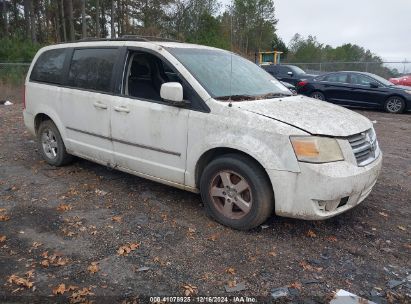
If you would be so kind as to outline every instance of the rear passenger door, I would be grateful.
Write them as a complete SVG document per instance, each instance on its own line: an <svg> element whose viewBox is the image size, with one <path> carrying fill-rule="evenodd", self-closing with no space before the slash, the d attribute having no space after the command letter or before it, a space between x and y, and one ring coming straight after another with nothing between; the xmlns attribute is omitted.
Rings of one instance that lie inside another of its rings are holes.
<svg viewBox="0 0 411 304"><path fill-rule="evenodd" d="M327 100L334 103L339 104L347 104L350 99L351 90L350 85L348 82L348 73L333 73L335 74L330 74L324 77L322 81L321 81L323 93L324 93Z"/></svg>
<svg viewBox="0 0 411 304"><path fill-rule="evenodd" d="M72 50L70 66L68 68L68 73L65 80L65 85L61 90L60 103L59 112L66 130L66 142L67 150L72 153L92 160L104 164L113 164L113 147L111 139L110 120L113 96L112 95L114 83L115 64L118 59L119 48L76 48Z"/></svg>

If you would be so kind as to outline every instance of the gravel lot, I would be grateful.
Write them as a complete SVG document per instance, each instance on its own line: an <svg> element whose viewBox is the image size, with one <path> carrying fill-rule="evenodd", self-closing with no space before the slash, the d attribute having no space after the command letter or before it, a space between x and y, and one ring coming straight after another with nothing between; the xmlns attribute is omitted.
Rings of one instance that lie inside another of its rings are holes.
<svg viewBox="0 0 411 304"><path fill-rule="evenodd" d="M289 286L290 300L299 299L305 303L327 303L335 291L341 288L380 303L411 303L411 283L404 279L411 274L411 142L410 138L411 114L393 115L380 112L358 111L376 122L375 126L384 157L383 171L372 193L360 206L331 220L313 222L273 217L265 225L250 232L235 231L217 224L206 216L199 196L106 168L84 160L76 159L71 165L61 168L51 167L41 160L34 140L24 128L18 94L10 95L14 105L8 106L0 105L0 303L8 298L18 302L84 301L132 302L137 296L180 296L194 294L209 296L236 295L265 296L259 300L269 300L272 289ZM245 290L231 293L225 292L228 286Z"/></svg>

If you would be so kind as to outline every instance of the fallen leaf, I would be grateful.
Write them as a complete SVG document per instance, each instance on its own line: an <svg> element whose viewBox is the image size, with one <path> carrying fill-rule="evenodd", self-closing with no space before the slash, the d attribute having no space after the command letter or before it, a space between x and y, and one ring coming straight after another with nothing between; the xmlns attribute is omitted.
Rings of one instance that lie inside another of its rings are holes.
<svg viewBox="0 0 411 304"><path fill-rule="evenodd" d="M72 209L71 205L67 204L62 204L64 203L60 204L57 208L58 211L62 211L63 212L68 211Z"/></svg>
<svg viewBox="0 0 411 304"><path fill-rule="evenodd" d="M301 268L302 266L304 270L319 272L322 271L323 268L321 267L315 267L311 265L305 261L301 261L300 264Z"/></svg>
<svg viewBox="0 0 411 304"><path fill-rule="evenodd" d="M238 283L234 280L231 280L227 282L228 287L232 288L236 286L237 284Z"/></svg>
<svg viewBox="0 0 411 304"><path fill-rule="evenodd" d="M0 221L7 221L11 218L7 215L1 214L0 217Z"/></svg>
<svg viewBox="0 0 411 304"><path fill-rule="evenodd" d="M30 282L28 279L22 278L18 276L13 274L14 275L9 276L9 277L7 281L12 284L14 284L28 288L32 288L33 286L33 282Z"/></svg>
<svg viewBox="0 0 411 304"><path fill-rule="evenodd" d="M218 234L214 234L210 236L206 239L208 240L211 241L216 241L218 239L219 235Z"/></svg>
<svg viewBox="0 0 411 304"><path fill-rule="evenodd" d="M301 290L302 286L301 283L297 282L295 282L291 284L290 283L289 287L292 288L296 289Z"/></svg>
<svg viewBox="0 0 411 304"><path fill-rule="evenodd" d="M99 269L98 262L92 262L90 266L87 268L90 273L95 273L99 271Z"/></svg>
<svg viewBox="0 0 411 304"><path fill-rule="evenodd" d="M191 296L197 294L198 290L199 289L195 286L190 284L185 284L181 286L184 290L184 295L187 296Z"/></svg>
<svg viewBox="0 0 411 304"><path fill-rule="evenodd" d="M122 246L121 245L117 251L118 255L125 256L129 254L132 250L133 251L140 247L140 243L129 243L127 244Z"/></svg>
<svg viewBox="0 0 411 304"><path fill-rule="evenodd" d="M316 233L312 230L310 228L306 233L307 236L313 238L317 237Z"/></svg>
<svg viewBox="0 0 411 304"><path fill-rule="evenodd" d="M332 242L336 242L337 240L338 239L334 236L330 236L326 238L327 241Z"/></svg>
<svg viewBox="0 0 411 304"><path fill-rule="evenodd" d="M6 236L4 235L0 235L0 243L7 241L6 240Z"/></svg>
<svg viewBox="0 0 411 304"><path fill-rule="evenodd" d="M95 295L91 292L91 288L82 288L84 289L80 289L72 293L72 294L70 297L70 302L73 303L83 303L85 302L85 298L86 296Z"/></svg>
<svg viewBox="0 0 411 304"><path fill-rule="evenodd" d="M400 225L401 226L397 226L398 228L399 229L403 231L406 231L406 228L405 227Z"/></svg>
<svg viewBox="0 0 411 304"><path fill-rule="evenodd" d="M46 268L49 267L49 263L50 264L48 260L42 260L40 264L44 267Z"/></svg>
<svg viewBox="0 0 411 304"><path fill-rule="evenodd" d="M225 271L226 273L234 275L236 272L235 268L231 267L227 268Z"/></svg>
<svg viewBox="0 0 411 304"><path fill-rule="evenodd" d="M63 283L61 284L60 284L56 287L52 289L52 293L55 295L61 294L62 295L66 292L66 288L64 283Z"/></svg>
<svg viewBox="0 0 411 304"><path fill-rule="evenodd" d="M120 216L114 216L111 218L113 222L121 222L122 221L122 217Z"/></svg>
<svg viewBox="0 0 411 304"><path fill-rule="evenodd" d="M276 249L276 247L273 247L271 251L267 253L269 254L267 255L273 256L273 257L277 256Z"/></svg>
<svg viewBox="0 0 411 304"><path fill-rule="evenodd" d="M6 209L4 208L0 208L0 212L6 212Z"/></svg>
<svg viewBox="0 0 411 304"><path fill-rule="evenodd" d="M388 217L389 215L387 213L383 212L379 212L380 215L384 217Z"/></svg>

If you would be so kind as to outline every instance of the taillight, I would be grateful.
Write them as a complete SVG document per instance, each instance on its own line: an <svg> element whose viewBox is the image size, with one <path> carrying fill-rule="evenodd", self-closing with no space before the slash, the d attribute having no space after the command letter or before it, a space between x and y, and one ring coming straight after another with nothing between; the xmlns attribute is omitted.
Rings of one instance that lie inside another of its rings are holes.
<svg viewBox="0 0 411 304"><path fill-rule="evenodd" d="M23 105L23 109L26 109L26 98L25 85L23 85L22 99Z"/></svg>
<svg viewBox="0 0 411 304"><path fill-rule="evenodd" d="M300 81L297 83L297 87L303 87L309 82L305 81Z"/></svg>

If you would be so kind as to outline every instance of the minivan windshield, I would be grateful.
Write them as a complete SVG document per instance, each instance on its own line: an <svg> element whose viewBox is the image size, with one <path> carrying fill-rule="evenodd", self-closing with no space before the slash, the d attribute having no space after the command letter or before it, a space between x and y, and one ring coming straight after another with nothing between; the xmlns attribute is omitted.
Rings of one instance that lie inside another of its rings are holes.
<svg viewBox="0 0 411 304"><path fill-rule="evenodd" d="M250 61L232 53L222 50L187 48L168 48L168 51L172 54L182 63L213 98L224 101L234 101L251 100L291 96L293 95L286 87L258 66Z"/></svg>

